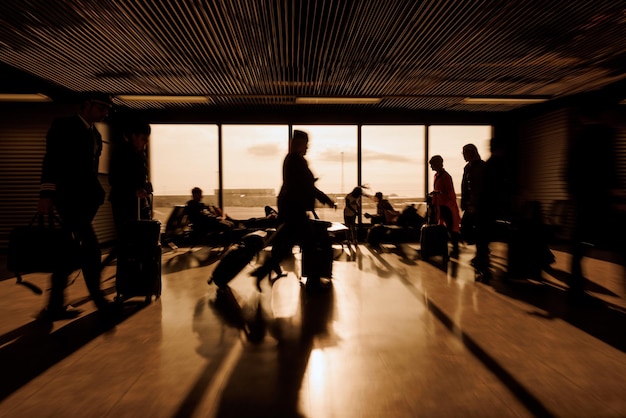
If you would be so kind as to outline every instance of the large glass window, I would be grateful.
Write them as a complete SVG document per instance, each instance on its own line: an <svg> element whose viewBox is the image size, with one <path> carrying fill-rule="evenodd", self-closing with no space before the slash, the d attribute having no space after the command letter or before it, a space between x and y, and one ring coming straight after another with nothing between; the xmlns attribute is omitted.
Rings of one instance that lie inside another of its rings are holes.
<svg viewBox="0 0 626 418"><path fill-rule="evenodd" d="M390 202L396 210L401 210L407 205L424 200L425 128L420 125L411 125L379 126L367 125L362 127L362 182L370 187L369 194L381 192ZM363 199L363 212L375 212L375 203L370 199Z"/></svg>
<svg viewBox="0 0 626 418"><path fill-rule="evenodd" d="M426 192L431 190L433 174L426 163L431 155L440 154L444 159L444 166L453 178L457 194L460 194L460 184L465 163L461 153L463 145L474 142L484 160L489 159L489 143L492 133L492 126L429 126L429 156L425 155L425 127L421 125L363 125L361 134L361 174L362 184L369 186L369 195L379 191L399 210L409 204L423 201ZM265 204L276 208L276 198L282 184L282 163L288 150L289 130L288 125L224 125L222 129L223 185L223 205L227 214L236 219L244 219L263 216ZM153 124L150 144L151 175L155 196L155 217L165 222L174 204L183 204L190 198L191 188L197 186L204 190L204 203L217 205L219 181L218 148L218 127L214 125L169 125ZM324 220L343 221L344 196L357 186L357 163L358 127L354 125L294 125L293 129L305 130L309 135L310 143L306 158L315 176L319 178L316 185L338 203L338 210L318 208L318 213ZM363 212L375 211L373 200L365 198L363 202Z"/></svg>
<svg viewBox="0 0 626 418"><path fill-rule="evenodd" d="M276 209L276 198L282 184L282 164L288 149L289 134L287 125L222 125L223 173L223 185L224 211L233 219L245 219L264 216L264 206L268 205Z"/></svg>
<svg viewBox="0 0 626 418"><path fill-rule="evenodd" d="M177 125L153 124L149 147L151 178L154 190L154 217L165 222L170 214L174 205L185 204L191 197L191 189L196 186L203 189L205 204L217 204L217 199L214 192L218 187L218 131L216 125Z"/></svg>
<svg viewBox="0 0 626 418"><path fill-rule="evenodd" d="M490 149L489 145L492 134L492 127L482 125L478 126L429 126L429 158L434 155L441 155L444 161L444 168L452 177L456 194L460 197L463 169L466 163L462 154L462 149L464 145L472 143L477 147L482 159L485 160L489 158L490 154ZM432 171L428 178L429 191L432 191L432 185L434 173Z"/></svg>
<svg viewBox="0 0 626 418"><path fill-rule="evenodd" d="M357 125L336 125L332 126L322 125L294 125L292 129L306 131L309 136L309 148L305 157L313 174L318 178L316 186L334 200L339 208L335 210L325 207L321 207L315 210L321 218L328 221L343 222L344 196L357 186Z"/></svg>

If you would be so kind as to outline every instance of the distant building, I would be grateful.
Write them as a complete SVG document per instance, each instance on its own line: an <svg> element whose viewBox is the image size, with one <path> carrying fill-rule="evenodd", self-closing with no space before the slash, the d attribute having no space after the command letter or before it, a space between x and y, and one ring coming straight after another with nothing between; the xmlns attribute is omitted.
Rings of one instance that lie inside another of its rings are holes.
<svg viewBox="0 0 626 418"><path fill-rule="evenodd" d="M266 205L275 206L276 204L276 197L275 190L271 188L244 188L240 189L223 189L223 196L224 206L235 206L262 207ZM219 194L219 190L214 190L215 195Z"/></svg>

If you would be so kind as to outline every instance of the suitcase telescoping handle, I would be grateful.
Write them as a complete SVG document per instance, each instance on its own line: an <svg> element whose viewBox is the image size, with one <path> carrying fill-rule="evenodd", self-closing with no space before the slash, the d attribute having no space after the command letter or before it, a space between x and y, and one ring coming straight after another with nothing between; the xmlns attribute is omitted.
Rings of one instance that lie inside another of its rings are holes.
<svg viewBox="0 0 626 418"><path fill-rule="evenodd" d="M148 205L148 211L149 219L153 218L152 217L152 209L151 211L152 203L152 195L150 192L145 198L147 201ZM137 198L137 220L141 220L142 201L144 198L138 197Z"/></svg>

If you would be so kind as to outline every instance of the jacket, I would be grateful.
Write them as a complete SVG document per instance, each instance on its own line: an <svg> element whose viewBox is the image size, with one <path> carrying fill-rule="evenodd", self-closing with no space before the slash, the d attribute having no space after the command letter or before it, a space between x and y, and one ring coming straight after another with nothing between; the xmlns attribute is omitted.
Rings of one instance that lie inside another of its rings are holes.
<svg viewBox="0 0 626 418"><path fill-rule="evenodd" d="M306 159L302 156L296 153L289 153L285 158L283 165L283 184L279 193L278 198L279 216L301 215L306 212L314 209L315 199L326 204L332 204L332 200L325 194L315 186L315 179L308 166Z"/></svg>
<svg viewBox="0 0 626 418"><path fill-rule="evenodd" d="M104 201L105 192L98 178L98 168L99 160L102 150L102 137L95 127L91 129L85 126L85 122L77 114L69 117L61 118L54 120L46 136L46 151L42 166L40 196L53 198L55 205L95 214L98 208Z"/></svg>

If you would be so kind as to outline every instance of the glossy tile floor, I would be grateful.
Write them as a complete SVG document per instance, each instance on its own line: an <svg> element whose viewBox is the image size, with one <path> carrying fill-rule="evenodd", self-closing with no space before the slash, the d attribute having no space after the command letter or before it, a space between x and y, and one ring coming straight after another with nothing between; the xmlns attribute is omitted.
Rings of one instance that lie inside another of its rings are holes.
<svg viewBox="0 0 626 418"><path fill-rule="evenodd" d="M327 293L308 293L300 286L298 252L282 266L289 274L270 287L266 280L260 294L248 274L255 266L251 263L231 283L232 293L217 294L215 286L206 284L217 261L216 251L204 248L163 252L163 292L161 298L146 306L141 299L124 302L124 314L113 322L102 320L89 300L81 276L68 288L68 300L83 312L76 320L47 323L34 319L44 304L49 278L41 274L26 275L25 280L45 291L42 297L8 279L0 282L0 334L0 417L517 417L540 416L575 417L626 417L626 293L622 267L605 262L587 261L588 290L603 300L602 307L569 308L565 296L568 254L556 252L557 262L541 281L508 281L497 277L488 285L476 282L469 264L474 247L462 248L461 260L449 262L447 268L418 259L417 246L405 245L400 250L390 245L376 252L363 245L353 254L336 247L333 287ZM103 286L114 296L114 266L105 269ZM493 260L503 260L496 248Z"/></svg>

